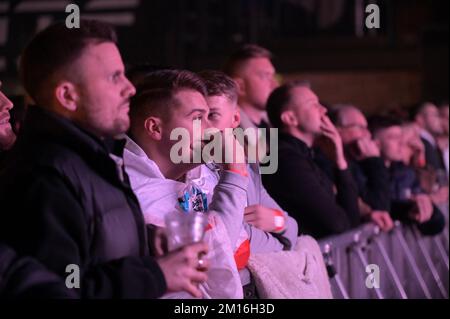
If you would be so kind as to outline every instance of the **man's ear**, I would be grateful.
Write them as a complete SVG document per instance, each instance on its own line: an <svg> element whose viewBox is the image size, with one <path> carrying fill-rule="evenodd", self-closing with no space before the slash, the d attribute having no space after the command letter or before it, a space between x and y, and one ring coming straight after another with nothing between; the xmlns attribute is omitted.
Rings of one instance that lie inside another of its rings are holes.
<svg viewBox="0 0 450 319"><path fill-rule="evenodd" d="M74 84L67 81L65 81L60 83L55 87L54 92L54 96L60 105L65 109L72 112L76 111L78 103L79 97L77 90Z"/></svg>
<svg viewBox="0 0 450 319"><path fill-rule="evenodd" d="M240 115L240 111L237 105L233 115L231 126L233 129L238 127L240 124L241 117Z"/></svg>
<svg viewBox="0 0 450 319"><path fill-rule="evenodd" d="M244 96L246 95L246 91L245 82L243 78L239 77L232 78L235 82L237 86L238 91L238 95L239 97Z"/></svg>
<svg viewBox="0 0 450 319"><path fill-rule="evenodd" d="M297 118L294 113L290 110L285 110L287 111L282 112L281 116L281 120L284 125L294 127L298 126L298 122Z"/></svg>
<svg viewBox="0 0 450 319"><path fill-rule="evenodd" d="M150 136L153 139L159 141L162 139L162 122L160 118L154 117L150 117L145 120L144 125L146 135Z"/></svg>

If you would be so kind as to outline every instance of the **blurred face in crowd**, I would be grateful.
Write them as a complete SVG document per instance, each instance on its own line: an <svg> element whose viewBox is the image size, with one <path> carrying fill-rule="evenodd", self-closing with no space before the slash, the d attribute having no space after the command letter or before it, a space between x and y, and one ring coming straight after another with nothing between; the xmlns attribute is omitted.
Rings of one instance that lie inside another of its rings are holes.
<svg viewBox="0 0 450 319"><path fill-rule="evenodd" d="M406 165L423 166L425 161L424 156L424 151L425 153L423 142L421 141L419 133L417 127L413 124L406 124L402 126L402 151L403 161ZM420 161L423 163L412 163L415 161Z"/></svg>
<svg viewBox="0 0 450 319"><path fill-rule="evenodd" d="M9 111L13 108L12 102L4 95L2 91L0 91L0 150L5 150L10 148L14 144L16 137L12 129L10 122L10 115ZM1 87L1 81L0 83L0 89Z"/></svg>
<svg viewBox="0 0 450 319"><path fill-rule="evenodd" d="M403 160L402 138L402 128L399 126L392 126L387 128L380 130L375 134L374 139L379 147L380 149L381 155L385 160L390 162Z"/></svg>
<svg viewBox="0 0 450 319"><path fill-rule="evenodd" d="M69 117L81 126L102 138L107 137L112 137L127 131L130 125L129 114L129 98L135 94L135 89L125 76L124 71L124 66L120 54L115 44L111 43L90 44L73 66L77 78L71 83L63 83L58 86L56 95L58 96L61 104L71 111ZM70 94L69 99L66 94Z"/></svg>
<svg viewBox="0 0 450 319"><path fill-rule="evenodd" d="M287 112L283 112L282 119L285 124L289 117L293 116L293 123L299 131L308 134L317 135L321 134L321 119L327 112L326 108L321 105L317 96L312 90L306 87L296 87L291 90L291 101Z"/></svg>
<svg viewBox="0 0 450 319"><path fill-rule="evenodd" d="M235 79L239 88L239 103L250 105L257 109L262 111L265 110L266 105L269 95L278 85L275 76L275 69L269 58L252 58L247 61L239 72L239 74Z"/></svg>
<svg viewBox="0 0 450 319"><path fill-rule="evenodd" d="M206 98L207 103L209 107L209 111L208 118L211 126L218 129L222 131L227 128L238 128L240 121L240 117L239 110L237 105L237 101L231 101L227 96L223 95L217 96L210 96Z"/></svg>
<svg viewBox="0 0 450 319"><path fill-rule="evenodd" d="M438 135L442 133L442 124L438 108L434 104L428 103L417 116L417 121L418 125L433 135Z"/></svg>
<svg viewBox="0 0 450 319"><path fill-rule="evenodd" d="M370 137L370 133L368 129L368 124L366 119L362 112L355 108L349 108L342 110L340 117L341 121L341 125L337 127L339 133L342 139L344 145L349 145L361 139L365 138Z"/></svg>
<svg viewBox="0 0 450 319"><path fill-rule="evenodd" d="M449 105L445 105L447 106L442 106L440 109L441 122L443 131L444 134L448 136L449 134Z"/></svg>

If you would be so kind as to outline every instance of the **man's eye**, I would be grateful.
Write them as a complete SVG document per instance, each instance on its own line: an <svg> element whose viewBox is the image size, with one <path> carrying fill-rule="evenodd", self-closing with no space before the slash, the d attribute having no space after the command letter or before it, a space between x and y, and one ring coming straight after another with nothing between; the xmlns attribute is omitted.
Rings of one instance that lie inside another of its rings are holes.
<svg viewBox="0 0 450 319"><path fill-rule="evenodd" d="M260 76L261 78L265 80L269 80L273 79L274 75L273 77L273 74L269 73L262 73Z"/></svg>
<svg viewBox="0 0 450 319"><path fill-rule="evenodd" d="M216 119L220 117L220 114L218 113L210 113L208 116L208 117L211 121L211 119Z"/></svg>
<svg viewBox="0 0 450 319"><path fill-rule="evenodd" d="M121 75L120 73L114 73L111 77L111 78L113 82L117 82L119 79Z"/></svg>

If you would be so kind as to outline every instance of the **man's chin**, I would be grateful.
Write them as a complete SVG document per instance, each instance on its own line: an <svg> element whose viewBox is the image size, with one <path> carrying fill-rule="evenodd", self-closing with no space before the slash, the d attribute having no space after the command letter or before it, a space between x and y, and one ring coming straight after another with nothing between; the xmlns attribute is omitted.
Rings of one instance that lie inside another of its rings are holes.
<svg viewBox="0 0 450 319"><path fill-rule="evenodd" d="M14 144L16 140L16 136L12 130L9 131L5 133L6 132L2 131L0 133L0 150L7 150L11 148Z"/></svg>
<svg viewBox="0 0 450 319"><path fill-rule="evenodd" d="M116 122L114 126L113 135L115 136L124 134L128 131L130 127L130 123L129 119L123 119L116 121Z"/></svg>

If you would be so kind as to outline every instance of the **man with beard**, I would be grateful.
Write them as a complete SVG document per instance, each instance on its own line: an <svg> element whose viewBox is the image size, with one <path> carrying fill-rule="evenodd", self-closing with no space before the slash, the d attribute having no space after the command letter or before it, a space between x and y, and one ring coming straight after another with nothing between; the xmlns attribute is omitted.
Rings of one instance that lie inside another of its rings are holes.
<svg viewBox="0 0 450 319"><path fill-rule="evenodd" d="M156 298L170 291L186 291L196 296L200 294L195 284L205 281L207 264L198 265L198 255L208 249L203 243L188 246L155 259L150 256L143 216L137 199L130 187L123 166L122 157L124 142L115 138L129 129L129 100L135 93L135 89L125 76L124 65L116 44L116 34L112 28L98 21L82 20L79 28L68 29L63 22L52 25L35 36L23 52L20 61L21 79L27 93L36 105L30 106L16 144L0 179L0 196L2 219L0 226L0 241L5 242L20 255L29 255L36 258L50 270L64 278L72 274L71 285L80 296L86 298Z"/></svg>
<svg viewBox="0 0 450 319"><path fill-rule="evenodd" d="M16 140L16 136L13 131L10 121L10 112L13 107L13 103L7 98L1 90L0 91L0 166L2 162L6 151L10 149ZM0 88L2 84L0 81Z"/></svg>

